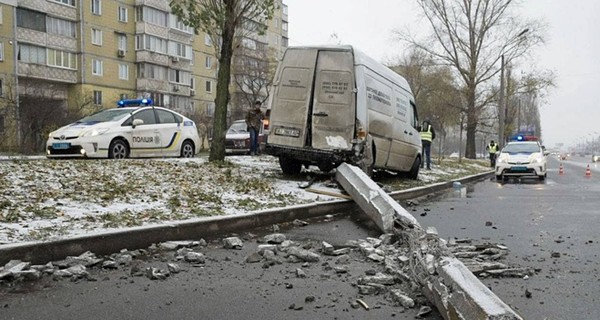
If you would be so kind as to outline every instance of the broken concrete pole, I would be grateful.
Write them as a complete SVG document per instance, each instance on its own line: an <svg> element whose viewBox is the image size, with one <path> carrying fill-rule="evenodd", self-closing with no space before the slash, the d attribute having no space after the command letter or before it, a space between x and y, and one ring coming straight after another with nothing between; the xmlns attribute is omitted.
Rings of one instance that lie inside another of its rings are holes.
<svg viewBox="0 0 600 320"><path fill-rule="evenodd" d="M380 188L363 172L357 167L343 163L337 168L336 179L359 206L377 225L385 233L394 232L402 241L406 241L410 248L409 260L412 279L421 285L424 293L437 308L445 319L517 320L522 318L503 302L475 277L464 264L454 257L434 228L423 229L415 218ZM359 243L359 247L363 254L377 256L376 247L381 243L372 243ZM363 292L376 291L364 283L359 283ZM418 313L422 314L430 312L426 310Z"/></svg>
<svg viewBox="0 0 600 320"><path fill-rule="evenodd" d="M344 163L337 167L336 175L336 179L344 189L361 208L377 225L383 232L387 233L392 231L394 226L394 222L397 218L404 225L410 227L418 224L417 220L398 203L394 200L362 171L357 167Z"/></svg>

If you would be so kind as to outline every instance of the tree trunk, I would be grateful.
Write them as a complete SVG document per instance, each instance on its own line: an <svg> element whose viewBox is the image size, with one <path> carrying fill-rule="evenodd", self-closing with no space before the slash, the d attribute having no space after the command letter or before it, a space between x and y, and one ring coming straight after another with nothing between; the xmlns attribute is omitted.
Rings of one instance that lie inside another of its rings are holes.
<svg viewBox="0 0 600 320"><path fill-rule="evenodd" d="M467 136L466 143L465 158L472 159L476 159L476 143L475 139L477 126L479 120L479 116L475 104L475 85L473 84L468 86L466 101L467 99L466 130Z"/></svg>
<svg viewBox="0 0 600 320"><path fill-rule="evenodd" d="M217 79L217 83L215 105L215 112L213 126L213 139L210 148L209 161L223 161L225 158L225 138L227 127L227 110L230 97L229 86L231 75L231 62L233 54L233 39L235 31L235 20L234 7L231 1L225 1L227 20L223 28L221 51L219 62L219 69Z"/></svg>

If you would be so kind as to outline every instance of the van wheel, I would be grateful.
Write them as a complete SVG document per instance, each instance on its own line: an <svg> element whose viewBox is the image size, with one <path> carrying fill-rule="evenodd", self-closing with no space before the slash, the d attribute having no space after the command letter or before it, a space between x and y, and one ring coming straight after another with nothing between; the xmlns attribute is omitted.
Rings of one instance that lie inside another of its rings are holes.
<svg viewBox="0 0 600 320"><path fill-rule="evenodd" d="M501 175L496 175L496 180L500 181L501 180L503 179L503 176Z"/></svg>
<svg viewBox="0 0 600 320"><path fill-rule="evenodd" d="M411 169L408 173L408 178L415 180L418 178L418 174L420 167L421 162L421 158L419 157L418 156L415 160Z"/></svg>
<svg viewBox="0 0 600 320"><path fill-rule="evenodd" d="M285 157L279 157L279 163L282 170L284 174L289 175L296 175L300 173L301 169L301 163L295 160L290 159Z"/></svg>

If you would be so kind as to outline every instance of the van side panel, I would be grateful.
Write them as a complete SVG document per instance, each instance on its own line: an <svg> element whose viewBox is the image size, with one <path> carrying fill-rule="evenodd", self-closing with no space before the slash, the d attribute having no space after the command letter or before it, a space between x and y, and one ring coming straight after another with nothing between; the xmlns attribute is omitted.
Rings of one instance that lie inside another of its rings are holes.
<svg viewBox="0 0 600 320"><path fill-rule="evenodd" d="M392 139L393 125L393 111L391 102L392 92L392 88L390 84L371 70L367 68L365 70L365 88L367 99L366 99L368 111L368 131L375 143L376 147L376 161L375 166L383 168L387 166Z"/></svg>
<svg viewBox="0 0 600 320"><path fill-rule="evenodd" d="M351 150L355 127L356 104L353 89L355 88L353 55L351 51L319 51L317 63L311 127L312 127L312 148L326 150Z"/></svg>
<svg viewBox="0 0 600 320"><path fill-rule="evenodd" d="M268 139L268 143L300 148L305 146L307 135L307 126L309 107L314 78L314 73L318 51L315 49L288 49L278 69L278 77L275 84L274 97L271 105L276 107L272 108L271 113L270 133Z"/></svg>
<svg viewBox="0 0 600 320"><path fill-rule="evenodd" d="M409 171L416 156L416 150L421 147L416 144L416 140L420 138L419 134L416 129L412 126L412 122L413 114L408 93L398 87L394 92L395 105L394 114L394 119L395 127L393 131L393 141L390 153L390 157L389 166L401 171Z"/></svg>

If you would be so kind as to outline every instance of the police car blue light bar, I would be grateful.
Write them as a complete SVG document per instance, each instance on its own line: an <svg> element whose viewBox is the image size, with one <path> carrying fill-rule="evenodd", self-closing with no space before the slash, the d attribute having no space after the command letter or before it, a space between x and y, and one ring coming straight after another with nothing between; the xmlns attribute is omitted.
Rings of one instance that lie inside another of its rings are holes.
<svg viewBox="0 0 600 320"><path fill-rule="evenodd" d="M153 102L152 99L144 98L142 99L129 99L119 100L117 103L118 107L133 106L152 105Z"/></svg>

